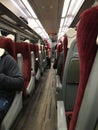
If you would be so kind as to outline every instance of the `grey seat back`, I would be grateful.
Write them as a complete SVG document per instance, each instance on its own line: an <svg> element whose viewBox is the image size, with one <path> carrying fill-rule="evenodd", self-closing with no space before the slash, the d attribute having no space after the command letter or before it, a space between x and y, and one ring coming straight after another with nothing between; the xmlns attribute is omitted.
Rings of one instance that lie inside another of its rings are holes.
<svg viewBox="0 0 98 130"><path fill-rule="evenodd" d="M71 47L69 48L67 56L65 65L64 70L62 85L63 94L63 98L65 106L65 111L72 111L73 109L76 96L78 84L79 82L79 60L77 46L76 38L71 45Z"/></svg>

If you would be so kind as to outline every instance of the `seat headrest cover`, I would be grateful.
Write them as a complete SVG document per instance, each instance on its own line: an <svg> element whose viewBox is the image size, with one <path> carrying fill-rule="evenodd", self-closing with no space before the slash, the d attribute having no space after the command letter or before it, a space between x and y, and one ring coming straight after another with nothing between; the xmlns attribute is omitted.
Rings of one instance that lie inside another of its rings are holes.
<svg viewBox="0 0 98 130"><path fill-rule="evenodd" d="M71 38L75 36L76 34L76 32L74 28L69 28L66 33L67 37Z"/></svg>
<svg viewBox="0 0 98 130"><path fill-rule="evenodd" d="M10 34L9 33L6 37L6 38L10 38L11 40L15 41L15 39L14 35Z"/></svg>
<svg viewBox="0 0 98 130"><path fill-rule="evenodd" d="M0 57L4 54L5 50L2 48L0 48Z"/></svg>
<svg viewBox="0 0 98 130"><path fill-rule="evenodd" d="M30 43L30 40L26 39L24 42Z"/></svg>
<svg viewBox="0 0 98 130"><path fill-rule="evenodd" d="M77 33L75 29L73 28L69 28L66 33L66 35L68 39L68 46L67 46L69 49L74 39L76 39L76 33Z"/></svg>

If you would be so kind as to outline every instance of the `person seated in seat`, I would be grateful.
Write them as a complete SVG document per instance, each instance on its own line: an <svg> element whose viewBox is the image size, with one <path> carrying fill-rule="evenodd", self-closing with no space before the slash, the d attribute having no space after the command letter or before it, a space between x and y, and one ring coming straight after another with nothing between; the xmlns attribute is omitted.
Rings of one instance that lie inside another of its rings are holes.
<svg viewBox="0 0 98 130"><path fill-rule="evenodd" d="M47 50L46 60L47 58L47 63L46 68L49 69L51 68L51 49L49 47Z"/></svg>
<svg viewBox="0 0 98 130"><path fill-rule="evenodd" d="M0 48L0 123L1 123L11 104L15 95L16 91L22 91L24 83L24 80L22 75L19 70L19 68L16 62L12 56L6 51L2 48Z"/></svg>

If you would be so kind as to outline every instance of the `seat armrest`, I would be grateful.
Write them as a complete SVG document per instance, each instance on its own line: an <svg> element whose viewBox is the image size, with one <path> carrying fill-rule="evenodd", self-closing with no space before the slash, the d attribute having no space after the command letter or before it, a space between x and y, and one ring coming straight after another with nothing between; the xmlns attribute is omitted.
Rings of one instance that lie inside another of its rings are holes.
<svg viewBox="0 0 98 130"><path fill-rule="evenodd" d="M0 130L9 130L10 128L13 124L15 120L20 112L22 108L22 92L16 92L16 94L13 100L12 104L9 109L3 120L1 124L1 126Z"/></svg>
<svg viewBox="0 0 98 130"><path fill-rule="evenodd" d="M39 67L36 74L36 80L39 80L41 76L41 72Z"/></svg>
<svg viewBox="0 0 98 130"><path fill-rule="evenodd" d="M33 91L34 93L35 85L35 77L32 71L31 72L31 77L28 85L26 89L26 95L29 95L27 96L32 95Z"/></svg>
<svg viewBox="0 0 98 130"><path fill-rule="evenodd" d="M62 100L62 85L60 80L60 76L58 75L56 75L56 94L57 100Z"/></svg>
<svg viewBox="0 0 98 130"><path fill-rule="evenodd" d="M58 91L62 89L62 85L60 80L60 76L58 75L56 75L56 90Z"/></svg>
<svg viewBox="0 0 98 130"><path fill-rule="evenodd" d="M57 130L67 130L67 124L66 119L64 106L64 102L62 101L57 101Z"/></svg>

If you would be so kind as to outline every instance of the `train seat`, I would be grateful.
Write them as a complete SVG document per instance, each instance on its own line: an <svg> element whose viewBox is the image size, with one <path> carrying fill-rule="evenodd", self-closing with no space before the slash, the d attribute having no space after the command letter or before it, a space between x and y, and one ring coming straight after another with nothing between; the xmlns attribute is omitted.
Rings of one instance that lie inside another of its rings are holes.
<svg viewBox="0 0 98 130"><path fill-rule="evenodd" d="M43 59L44 69L45 69L47 65L47 61L46 50L45 46L43 46Z"/></svg>
<svg viewBox="0 0 98 130"><path fill-rule="evenodd" d="M79 59L77 47L77 43L76 39L74 40L73 41L69 50L68 51L67 58L66 56L66 61L64 69L64 72L62 84L63 98L65 104L65 108L66 112L69 111L73 111L74 104L76 96L78 84L79 84Z"/></svg>
<svg viewBox="0 0 98 130"><path fill-rule="evenodd" d="M55 58L53 66L54 69L57 69L57 66L60 53L63 51L63 43L61 39L59 39L55 47L56 51L55 49Z"/></svg>
<svg viewBox="0 0 98 130"><path fill-rule="evenodd" d="M41 72L39 64L39 50L38 45L35 45L36 55L36 59L35 70L36 76L36 80L39 80L41 76Z"/></svg>
<svg viewBox="0 0 98 130"><path fill-rule="evenodd" d="M16 94L11 105L11 106L8 111L3 120L1 124L1 130L9 130L13 124L15 120L22 108L22 92L16 92ZM8 51L11 56L16 59L15 49L15 45L13 41L12 43L12 40L8 38L0 38L0 48L3 48Z"/></svg>
<svg viewBox="0 0 98 130"><path fill-rule="evenodd" d="M61 52L58 59L57 68L56 81L56 96L57 100L62 100L62 82L61 79L62 81L61 77L62 79L62 74L63 68L62 70L63 66L64 54L64 52Z"/></svg>
<svg viewBox="0 0 98 130"><path fill-rule="evenodd" d="M95 58L94 61L91 72L90 73L89 79L88 79L86 87L83 98L82 102L79 112L79 114L77 119L76 128L74 129L79 130L94 130L96 126L96 123L98 123L98 99L97 101L98 97L98 82L96 78L94 77L98 77L98 73L96 71L98 68L98 51L97 49L97 53ZM85 119L84 121L84 117L85 115ZM94 106L95 104L95 108ZM81 122L83 123L80 123Z"/></svg>
<svg viewBox="0 0 98 130"><path fill-rule="evenodd" d="M58 60L57 70L58 72L61 71L60 73L61 73L59 76L57 72L56 76L56 92L57 100L61 100L62 94L62 82L64 67L65 63L67 54L67 49L68 51L67 45L68 43L67 36L64 36L64 42L63 40L64 47L64 51L62 52L61 53ZM59 69L58 71L59 67L63 68L60 70ZM62 60L62 58L63 58L63 59Z"/></svg>
<svg viewBox="0 0 98 130"><path fill-rule="evenodd" d="M79 26L78 24L77 36L78 46L80 61L80 82L79 84L77 96L74 109L72 118L70 124L69 130L75 130L73 129L80 130L88 130L86 129L93 130L94 128L94 124L97 117L98 119L98 112L97 113L96 108L98 111L98 106L97 99L96 91L98 91L98 83L96 78L94 77L97 77L96 71L97 69L96 64L98 67L97 60L98 58L96 54L98 46L96 44L96 40L98 33L98 5L97 7L93 7L84 11L81 16L80 19ZM85 120L82 120L82 124L80 123L79 122L83 118L81 114L85 115ZM86 111L88 113L85 113ZM96 59L95 57L96 55ZM92 66L93 64L93 68ZM86 87L86 91L85 89ZM83 103L82 101L83 99ZM95 104L95 108L94 106ZM84 111L85 108L85 112ZM79 113L79 117L78 115ZM78 118L78 122L77 121Z"/></svg>
<svg viewBox="0 0 98 130"><path fill-rule="evenodd" d="M39 80L40 76L41 76L39 67L39 63L38 50L38 45L34 44L30 44L30 47L31 49L34 53L34 59L35 73L35 80Z"/></svg>
<svg viewBox="0 0 98 130"><path fill-rule="evenodd" d="M33 84L32 83L33 89L34 91L35 85L35 61L34 48L32 44L28 44L30 45L31 57L31 73Z"/></svg>
<svg viewBox="0 0 98 130"><path fill-rule="evenodd" d="M70 123L69 128L67 128L66 118L64 115L64 102L58 102L58 110L57 108L58 114L58 130L93 130L97 128L98 128L96 125L97 125L98 117L98 100L97 102L98 96L97 92L98 90L98 81L97 79L98 75L97 71L98 61L98 47L96 44L96 38L98 38L98 5L97 7L93 7L86 10L82 13L80 21L78 26L77 37L78 46L80 61L80 78L79 85L77 93L76 99L72 116Z"/></svg>
<svg viewBox="0 0 98 130"><path fill-rule="evenodd" d="M71 39L72 44L71 42L71 46L68 51L67 54L66 60L63 73L63 77L62 84L60 83L58 79L60 79L58 75L56 77L58 86L56 86L57 100L63 100L64 98L64 102L66 105L65 104L66 111L72 111L73 109L76 96L77 88L79 81L79 63L78 52L77 48L76 39L73 39L73 42ZM73 75L77 74L76 75L76 76ZM63 91L63 95L62 93Z"/></svg>
<svg viewBox="0 0 98 130"><path fill-rule="evenodd" d="M42 54L42 50L39 50L39 65L41 74L43 74L44 70L43 58Z"/></svg>
<svg viewBox="0 0 98 130"><path fill-rule="evenodd" d="M75 28L69 28L66 33L67 38L68 42L68 46L66 47L70 48L71 44L74 39L76 39L77 30L76 32Z"/></svg>
<svg viewBox="0 0 98 130"><path fill-rule="evenodd" d="M31 58L30 51L30 47L28 43L24 42L18 43L19 42L15 43L17 56L18 62L22 68L21 69L23 74L24 80L24 88L23 93L24 97L25 97L31 94L33 90L33 81L32 77L31 64ZM23 65L22 62L21 61L23 61Z"/></svg>
<svg viewBox="0 0 98 130"><path fill-rule="evenodd" d="M73 41L68 52L65 65L64 71L64 75L62 83L62 85L63 99L65 108L67 123L69 125L70 120L72 116L73 111L76 98L78 86L79 84L79 59L77 47L77 43L76 39L74 40Z"/></svg>
<svg viewBox="0 0 98 130"><path fill-rule="evenodd" d="M62 50L63 51L59 52L58 62L57 65L57 75L61 76L60 77L61 83L62 81L63 74L64 68L64 66L67 54L67 50L68 50L67 46L68 42L67 37L65 34L63 41L62 42Z"/></svg>
<svg viewBox="0 0 98 130"><path fill-rule="evenodd" d="M44 71L45 69L47 65L47 64L46 51L44 44L42 47L42 54L43 66Z"/></svg>
<svg viewBox="0 0 98 130"><path fill-rule="evenodd" d="M74 39L70 41L73 42L69 44L71 45L70 48L68 50L66 59L64 69L62 83L62 88L61 86L62 90L60 91L59 89L59 92L57 96L58 96L57 105L58 107L59 102L62 104L61 102L63 101L64 105L63 108L64 106L63 110L64 108L66 115L67 124L68 126L73 112L75 101L78 87L79 81L79 58L77 46L77 42L75 38Z"/></svg>

